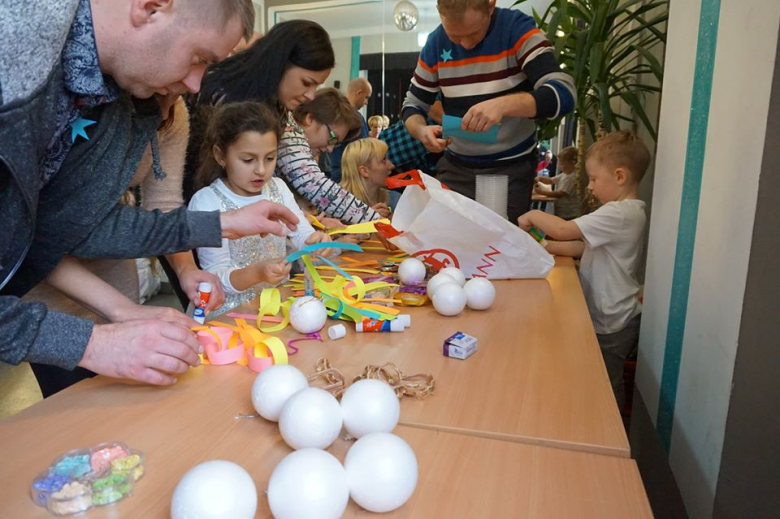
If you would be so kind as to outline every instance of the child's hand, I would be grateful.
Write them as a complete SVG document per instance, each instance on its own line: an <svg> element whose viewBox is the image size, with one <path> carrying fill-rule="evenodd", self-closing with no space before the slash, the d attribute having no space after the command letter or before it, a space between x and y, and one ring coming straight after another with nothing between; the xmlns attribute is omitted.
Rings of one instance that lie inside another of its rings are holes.
<svg viewBox="0 0 780 519"><path fill-rule="evenodd" d="M371 207L371 208L381 216L381 218L389 218L392 213L391 209L387 205L383 203L378 203Z"/></svg>
<svg viewBox="0 0 780 519"><path fill-rule="evenodd" d="M531 221L531 213L530 211L518 217L518 224L520 228L528 232L533 225Z"/></svg>
<svg viewBox="0 0 780 519"><path fill-rule="evenodd" d="M325 243L333 241L330 235L319 231L318 231L309 236L309 237L305 242L306 245L309 245L317 243ZM331 256L335 251L335 249L328 248L326 249L319 249L319 255L326 257Z"/></svg>
<svg viewBox="0 0 780 519"><path fill-rule="evenodd" d="M292 264L285 261L285 259L281 259L277 260L271 260L265 261L255 264L257 270L259 281L274 285L281 283L290 273Z"/></svg>
<svg viewBox="0 0 780 519"><path fill-rule="evenodd" d="M334 240L342 243L359 244L361 241L361 235L357 234L343 234L338 236L339 237Z"/></svg>
<svg viewBox="0 0 780 519"><path fill-rule="evenodd" d="M322 223L325 228L328 229L340 228L345 227L345 224L339 220L331 217L327 217L324 212L319 214L317 218L320 223Z"/></svg>

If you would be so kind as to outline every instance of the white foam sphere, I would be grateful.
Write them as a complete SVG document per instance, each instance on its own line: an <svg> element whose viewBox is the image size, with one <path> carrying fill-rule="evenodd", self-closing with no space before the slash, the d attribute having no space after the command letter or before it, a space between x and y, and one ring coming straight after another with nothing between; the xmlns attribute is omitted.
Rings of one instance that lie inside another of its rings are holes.
<svg viewBox="0 0 780 519"><path fill-rule="evenodd" d="M289 316L291 326L300 333L306 334L316 332L323 328L327 319L327 311L325 306L318 298L311 296L305 296L296 299L290 308Z"/></svg>
<svg viewBox="0 0 780 519"><path fill-rule="evenodd" d="M415 258L407 258L400 263L398 270L398 275L401 282L406 285L415 285L423 281L426 276L426 268L423 262Z"/></svg>
<svg viewBox="0 0 780 519"><path fill-rule="evenodd" d="M344 464L349 482L350 495L355 502L366 510L379 513L392 511L402 506L412 495L416 486L418 477L418 466L416 457L410 446L400 437L387 433L373 433L365 436L357 441L347 453Z"/></svg>
<svg viewBox="0 0 780 519"><path fill-rule="evenodd" d="M432 298L436 291L439 287L445 284L457 284L457 281L451 276L445 273L440 272L432 277L427 284L427 292L428 296Z"/></svg>
<svg viewBox="0 0 780 519"><path fill-rule="evenodd" d="M171 519L220 519L228 517L238 519L254 519L257 507L257 491L251 476L240 466L232 462L223 460L212 460L197 465L188 471L180 481L174 491L171 506Z"/></svg>
<svg viewBox="0 0 780 519"><path fill-rule="evenodd" d="M444 273L452 277L462 287L465 285L466 281L465 275L459 268L455 267L446 267L442 269L441 268L440 273Z"/></svg>
<svg viewBox="0 0 780 519"><path fill-rule="evenodd" d="M312 448L325 449L333 443L340 433L342 426L342 410L336 398L327 391L317 388L307 388L293 395L285 404L279 418L279 428L282 436L288 445L294 449Z"/></svg>
<svg viewBox="0 0 780 519"><path fill-rule="evenodd" d="M400 415L400 405L399 400L392 388L386 382L372 379L365 379L354 383L345 391L341 399L344 427L353 438L360 438L370 433L383 432L391 432L398 423Z"/></svg>
<svg viewBox="0 0 780 519"><path fill-rule="evenodd" d="M287 364L277 364L264 369L256 378L252 386L252 402L255 409L260 416L271 421L278 421L283 406L292 395L308 387L307 378L296 368Z"/></svg>
<svg viewBox="0 0 780 519"><path fill-rule="evenodd" d="M341 517L345 510L349 499L349 490L346 473L342 465L333 455L318 449L302 449L287 455L277 466L272 473L268 487L268 498L271 512L276 519L336 519Z"/></svg>
<svg viewBox="0 0 780 519"><path fill-rule="evenodd" d="M460 314L466 306L467 298L465 290L455 283L447 283L438 287L432 298L433 306L439 314L446 316L454 316Z"/></svg>
<svg viewBox="0 0 780 519"><path fill-rule="evenodd" d="M495 302L496 292L494 285L486 278L480 277L475 277L468 281L464 287L467 298L467 305L470 309L477 310L486 310Z"/></svg>

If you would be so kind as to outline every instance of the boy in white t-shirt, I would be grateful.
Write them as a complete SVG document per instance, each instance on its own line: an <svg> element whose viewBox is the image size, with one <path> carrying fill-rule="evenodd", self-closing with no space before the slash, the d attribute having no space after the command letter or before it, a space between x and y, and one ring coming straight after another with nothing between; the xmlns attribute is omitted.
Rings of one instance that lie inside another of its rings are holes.
<svg viewBox="0 0 780 519"><path fill-rule="evenodd" d="M538 176L536 180L535 193L551 197L556 199L554 207L555 215L566 220L571 220L580 216L580 204L576 195L575 172L577 161L577 149L570 145L559 152L558 157L559 173L553 177Z"/></svg>
<svg viewBox="0 0 780 519"><path fill-rule="evenodd" d="M548 241L547 249L550 253L565 256L582 257L579 274L584 294L618 404L622 408L624 395L623 380L623 364L626 358L637 346L641 312L637 276L646 222L645 203L637 198L638 186L650 162L650 152L634 133L618 130L606 136L590 147L584 160L590 182L588 186L603 205L592 213L570 221L539 211L532 211L521 216L518 220L519 226L526 230L535 227L557 241Z"/></svg>

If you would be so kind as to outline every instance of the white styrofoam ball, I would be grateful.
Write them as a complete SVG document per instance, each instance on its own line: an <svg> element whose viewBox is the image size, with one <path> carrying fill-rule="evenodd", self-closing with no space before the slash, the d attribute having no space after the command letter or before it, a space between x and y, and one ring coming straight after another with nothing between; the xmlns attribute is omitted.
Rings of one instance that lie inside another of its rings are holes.
<svg viewBox="0 0 780 519"><path fill-rule="evenodd" d="M470 309L477 310L486 310L495 302L496 292L494 285L486 278L482 277L475 277L468 281L464 288L467 298L467 305Z"/></svg>
<svg viewBox="0 0 780 519"><path fill-rule="evenodd" d="M427 292L428 296L432 298L438 288L444 284L457 284L457 281L451 276L445 273L441 272L431 277L427 284Z"/></svg>
<svg viewBox="0 0 780 519"><path fill-rule="evenodd" d="M336 398L328 392L319 388L306 388L293 395L285 404L279 418L279 428L282 436L288 445L294 449L312 448L325 449L333 443L340 433L342 426L342 410Z"/></svg>
<svg viewBox="0 0 780 519"><path fill-rule="evenodd" d="M327 311L325 306L318 298L311 296L305 296L296 299L290 308L289 316L291 326L300 333L306 334L316 332L323 328L327 319Z"/></svg>
<svg viewBox="0 0 780 519"><path fill-rule="evenodd" d="M188 471L180 481L174 491L171 506L171 519L219 519L227 517L238 519L251 519L255 517L257 506L257 491L251 476L240 466L227 460L212 460L197 465Z"/></svg>
<svg viewBox="0 0 780 519"><path fill-rule="evenodd" d="M446 316L454 316L460 314L466 306L467 298L465 290L455 283L445 283L437 288L432 298L433 306L439 314Z"/></svg>
<svg viewBox="0 0 780 519"><path fill-rule="evenodd" d="M252 402L255 409L260 416L270 421L278 421L283 406L292 395L308 387L307 378L296 368L287 364L277 364L264 369L256 378L252 387Z"/></svg>
<svg viewBox="0 0 780 519"><path fill-rule="evenodd" d="M387 433L373 433L365 436L357 441L347 453L344 464L349 482L350 495L355 502L366 510L379 513L392 511L402 506L412 495L416 486L418 477L418 466L416 457L410 446L398 436Z"/></svg>
<svg viewBox="0 0 780 519"><path fill-rule="evenodd" d="M402 261L398 269L398 275L401 282L406 285L415 285L423 281L426 276L426 268L423 262L415 258L410 257Z"/></svg>
<svg viewBox="0 0 780 519"><path fill-rule="evenodd" d="M400 415L400 405L399 400L392 388L386 382L372 379L363 379L351 385L344 393L341 400L344 426L348 433L355 438L360 438L370 433L383 432L391 432L398 423Z"/></svg>
<svg viewBox="0 0 780 519"><path fill-rule="evenodd" d="M440 273L444 273L452 277L462 287L465 285L466 281L465 275L459 268L455 267L446 267L442 269L441 268Z"/></svg>
<svg viewBox="0 0 780 519"><path fill-rule="evenodd" d="M345 510L349 499L349 490L346 473L342 465L333 455L318 449L302 449L287 455L277 466L272 473L268 487L268 498L271 512L276 519L336 519L341 517Z"/></svg>

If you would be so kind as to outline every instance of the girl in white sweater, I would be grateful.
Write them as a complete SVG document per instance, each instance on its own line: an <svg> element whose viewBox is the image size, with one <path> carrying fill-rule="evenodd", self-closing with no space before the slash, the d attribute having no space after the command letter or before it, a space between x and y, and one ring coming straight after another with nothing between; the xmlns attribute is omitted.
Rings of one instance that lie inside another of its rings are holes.
<svg viewBox="0 0 780 519"><path fill-rule="evenodd" d="M251 102L226 104L216 109L211 116L207 133L201 152L201 160L196 179L197 187L202 187L192 198L188 209L195 211L230 211L261 200L267 200L284 205L294 212L299 219L297 230L288 236L294 248L300 249L309 244L331 241L329 236L312 228L296 203L292 193L282 180L274 177L278 142L278 124L271 111L262 104ZM269 235L265 237L254 236L231 240L223 239L220 248L198 248L198 255L202 268L218 276L226 295L225 305L215 313L221 313L247 302L258 296L262 288L278 285L289 276L291 265L285 261L287 250L285 238Z"/></svg>

